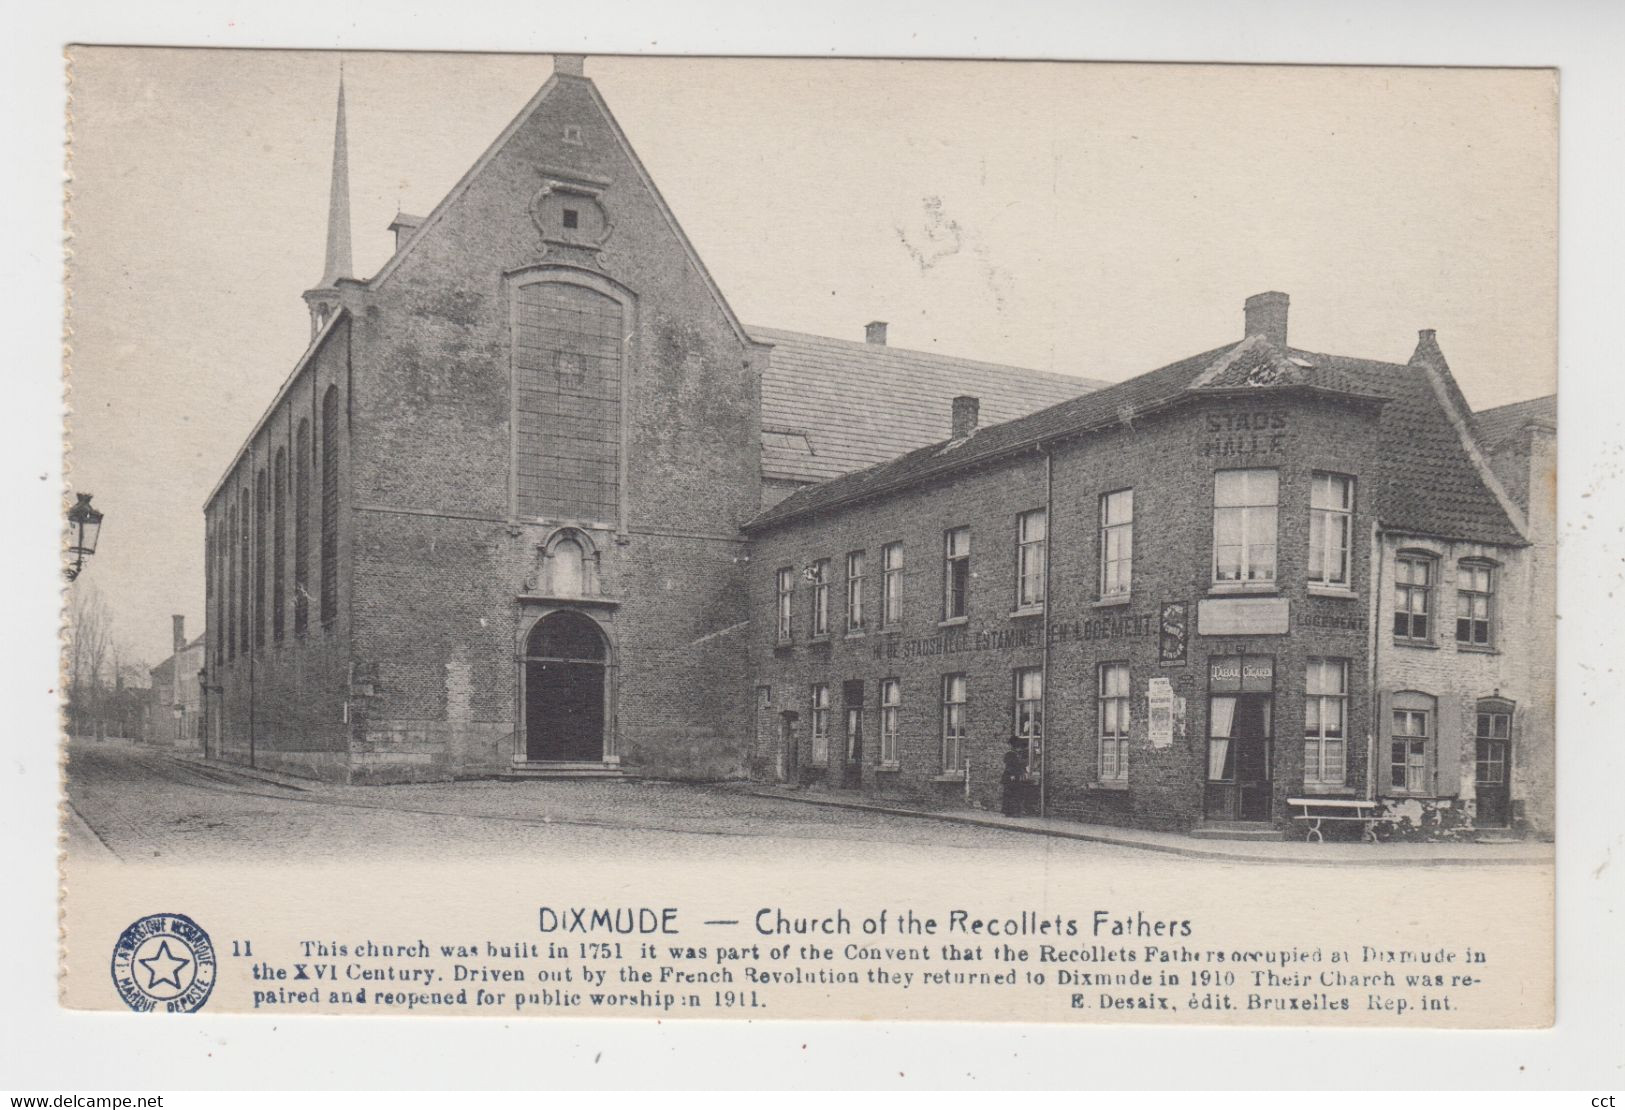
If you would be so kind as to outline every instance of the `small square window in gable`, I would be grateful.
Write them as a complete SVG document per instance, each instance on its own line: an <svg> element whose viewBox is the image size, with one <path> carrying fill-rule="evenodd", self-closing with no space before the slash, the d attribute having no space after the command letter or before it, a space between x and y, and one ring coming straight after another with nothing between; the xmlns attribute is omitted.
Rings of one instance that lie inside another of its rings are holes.
<svg viewBox="0 0 1625 1110"><path fill-rule="evenodd" d="M580 145L584 143L582 128L578 125L567 125L564 129L563 138L564 142L574 145Z"/></svg>
<svg viewBox="0 0 1625 1110"><path fill-rule="evenodd" d="M562 211L562 226L566 229L575 229L579 228L579 210L572 208L564 208Z"/></svg>

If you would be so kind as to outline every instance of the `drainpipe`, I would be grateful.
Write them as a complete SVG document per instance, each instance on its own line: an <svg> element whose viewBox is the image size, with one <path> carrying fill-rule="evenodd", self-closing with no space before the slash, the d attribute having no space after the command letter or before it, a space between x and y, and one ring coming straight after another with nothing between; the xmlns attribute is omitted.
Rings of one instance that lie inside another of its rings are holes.
<svg viewBox="0 0 1625 1110"><path fill-rule="evenodd" d="M1374 522L1372 530L1373 589L1369 608L1371 629L1368 644L1369 665L1368 670L1368 716L1365 797L1367 801L1375 801L1378 770L1375 753L1381 723L1380 718L1381 697L1378 685L1380 647L1383 639L1381 615L1383 610L1385 557L1384 546L1384 531ZM1436 619L1436 613L1429 612L1430 622Z"/></svg>
<svg viewBox="0 0 1625 1110"><path fill-rule="evenodd" d="M1039 774L1039 816L1048 817L1049 783L1049 750L1050 716L1048 709L1050 686L1048 675L1050 656L1051 573L1055 524L1053 509L1053 458L1052 447L1041 447L1045 461L1045 530L1044 606L1042 615L1041 674L1041 717L1042 721Z"/></svg>

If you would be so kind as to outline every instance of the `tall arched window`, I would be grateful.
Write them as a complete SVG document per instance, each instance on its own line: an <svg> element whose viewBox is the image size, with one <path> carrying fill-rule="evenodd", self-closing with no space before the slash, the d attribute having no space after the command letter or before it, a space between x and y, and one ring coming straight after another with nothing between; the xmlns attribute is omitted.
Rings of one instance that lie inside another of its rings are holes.
<svg viewBox="0 0 1625 1110"><path fill-rule="evenodd" d="M254 642L257 647L263 647L266 639L266 610L267 592L266 563L268 504L269 494L266 472L262 467L257 473L255 483L255 517L253 541L254 577L253 589L254 607Z"/></svg>
<svg viewBox="0 0 1625 1110"><path fill-rule="evenodd" d="M237 506L233 503L227 506L224 522L224 543L227 572L223 604L226 611L224 646L226 659L234 659L236 653L238 621L237 594L237 546L236 542L237 522Z"/></svg>
<svg viewBox="0 0 1625 1110"><path fill-rule="evenodd" d="M286 449L279 447L276 452L274 465L272 577L272 627L274 641L283 641L285 630L285 571L287 472Z"/></svg>
<svg viewBox="0 0 1625 1110"><path fill-rule="evenodd" d="M330 386L323 398L321 417L321 541L320 620L325 625L333 621L337 614L338 449L338 392L336 386Z"/></svg>
<svg viewBox="0 0 1625 1110"><path fill-rule="evenodd" d="M579 285L559 282L533 282L518 286L514 292L515 468L517 513L522 517L613 523L620 517L621 399L625 327L623 306L611 297Z"/></svg>
<svg viewBox="0 0 1625 1110"><path fill-rule="evenodd" d="M293 541L294 632L297 636L307 631L309 611L309 541L311 440L308 420L303 419L298 423L295 438L294 520Z"/></svg>
<svg viewBox="0 0 1625 1110"><path fill-rule="evenodd" d="M239 509L237 542L239 551L239 588L240 626L239 650L245 655L249 653L252 621L251 596L251 560L250 545L252 521L252 486L245 482L239 491L238 500Z"/></svg>

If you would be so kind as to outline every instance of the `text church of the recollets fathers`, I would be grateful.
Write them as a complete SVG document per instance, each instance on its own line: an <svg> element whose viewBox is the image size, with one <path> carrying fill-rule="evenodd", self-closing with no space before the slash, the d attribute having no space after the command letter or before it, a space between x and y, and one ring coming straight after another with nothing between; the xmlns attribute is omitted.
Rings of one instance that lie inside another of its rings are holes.
<svg viewBox="0 0 1625 1110"><path fill-rule="evenodd" d="M1047 810L1093 820L1181 828L1216 819L1283 821L1288 795L1394 792L1421 824L1470 828L1477 810L1481 709L1501 764L1496 823L1550 828L1550 655L1515 623L1551 600L1535 569L1544 483L1530 469L1549 462L1551 403L1471 414L1428 336L1408 367L1318 357L1286 347L1284 294L1249 301L1246 334L1198 358L1117 384L898 349L877 321L852 341L741 324L576 57L560 56L552 77L428 216L395 216L396 252L371 279L352 274L344 93L340 88L325 269L308 301L311 343L206 502L206 750L212 757L336 781L374 783L528 774L743 778L984 806L995 798L998 757L1018 732ZM1377 460L1405 432L1447 458L1410 482ZM1456 643L1454 611L1461 582L1486 586L1485 642ZM1416 601L1429 617L1394 640L1393 575L1433 574ZM1307 692L1343 733L1313 745L1317 781L1305 782ZM1190 567L1160 556L1163 518L1179 533ZM1451 483L1445 495L1390 513L1427 481ZM1230 716L1224 759L1213 757L1215 704ZM1111 594L1098 561L1108 526L1114 539ZM1180 621L1183 657L1157 660ZM1393 736L1399 719L1432 734ZM1307 564L1312 517L1321 555Z"/></svg>

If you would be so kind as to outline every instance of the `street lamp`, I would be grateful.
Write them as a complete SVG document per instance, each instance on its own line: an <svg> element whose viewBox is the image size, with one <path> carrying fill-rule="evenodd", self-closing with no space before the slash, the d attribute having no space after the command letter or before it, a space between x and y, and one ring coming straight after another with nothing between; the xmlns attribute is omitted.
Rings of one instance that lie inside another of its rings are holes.
<svg viewBox="0 0 1625 1110"><path fill-rule="evenodd" d="M67 567L64 572L69 581L76 579L82 569L85 558L95 553L100 529L104 514L91 505L92 494L79 493L75 504L68 509L67 517L70 527L70 542L68 553L74 560L71 566Z"/></svg>

